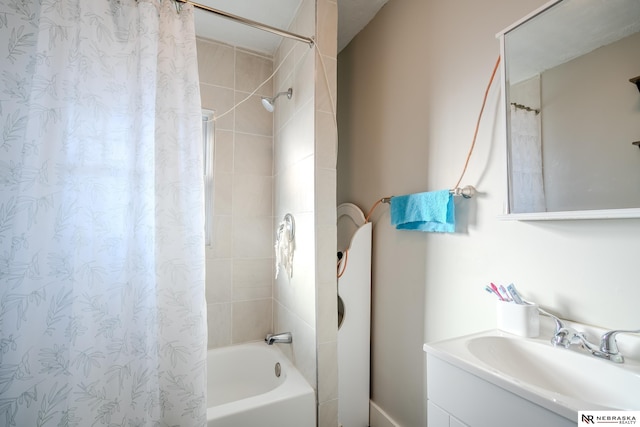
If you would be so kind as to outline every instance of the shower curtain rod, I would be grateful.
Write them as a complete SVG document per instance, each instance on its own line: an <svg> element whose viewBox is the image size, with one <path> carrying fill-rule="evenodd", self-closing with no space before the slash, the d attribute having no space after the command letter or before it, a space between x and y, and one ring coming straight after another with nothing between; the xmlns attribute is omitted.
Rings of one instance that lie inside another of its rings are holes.
<svg viewBox="0 0 640 427"><path fill-rule="evenodd" d="M304 42L311 46L315 43L312 38L303 36L255 21L235 15L201 4L188 0L176 0L177 2L191 5L197 8L240 23L280 36L299 41Z"/></svg>

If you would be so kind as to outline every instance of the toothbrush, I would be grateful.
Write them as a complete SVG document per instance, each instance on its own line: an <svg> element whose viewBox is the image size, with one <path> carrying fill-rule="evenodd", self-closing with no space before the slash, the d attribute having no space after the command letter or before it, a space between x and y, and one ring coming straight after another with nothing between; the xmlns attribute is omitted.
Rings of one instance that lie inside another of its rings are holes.
<svg viewBox="0 0 640 427"><path fill-rule="evenodd" d="M500 293L504 296L506 301L511 302L513 302L513 300L506 289L503 285L500 285L499 288Z"/></svg>
<svg viewBox="0 0 640 427"><path fill-rule="evenodd" d="M507 288L507 290L510 295L513 299L513 301L517 304L524 304L524 303L520 295L516 289L514 284L512 282Z"/></svg>
<svg viewBox="0 0 640 427"><path fill-rule="evenodd" d="M498 295L500 300L504 301L508 301L507 300L503 294L502 296L502 294L494 283L490 283L490 286L493 291Z"/></svg>
<svg viewBox="0 0 640 427"><path fill-rule="evenodd" d="M487 285L486 287L485 285L485 290L490 293L495 295L496 296L501 300L504 301L503 297L500 294L500 293L493 289Z"/></svg>

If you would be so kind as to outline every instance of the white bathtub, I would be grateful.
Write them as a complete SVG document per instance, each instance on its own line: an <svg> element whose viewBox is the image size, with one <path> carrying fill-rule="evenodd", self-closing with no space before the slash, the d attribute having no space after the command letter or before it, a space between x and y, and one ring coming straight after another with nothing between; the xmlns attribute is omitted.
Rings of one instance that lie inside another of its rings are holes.
<svg viewBox="0 0 640 427"><path fill-rule="evenodd" d="M208 377L208 394L207 427L316 427L316 404L314 390L283 354L274 346L269 346L264 343L249 343L209 350L207 363ZM278 378L275 373L277 363L279 363L281 372Z"/></svg>

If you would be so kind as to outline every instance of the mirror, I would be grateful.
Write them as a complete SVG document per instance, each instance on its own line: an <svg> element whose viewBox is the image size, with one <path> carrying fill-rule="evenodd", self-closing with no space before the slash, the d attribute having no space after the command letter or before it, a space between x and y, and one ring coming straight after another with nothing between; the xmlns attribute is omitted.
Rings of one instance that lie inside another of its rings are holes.
<svg viewBox="0 0 640 427"><path fill-rule="evenodd" d="M640 0L560 0L551 2L500 33L502 56L503 80L506 105L508 190L507 217L514 219L551 219L640 217L640 88L637 84L640 68Z"/></svg>

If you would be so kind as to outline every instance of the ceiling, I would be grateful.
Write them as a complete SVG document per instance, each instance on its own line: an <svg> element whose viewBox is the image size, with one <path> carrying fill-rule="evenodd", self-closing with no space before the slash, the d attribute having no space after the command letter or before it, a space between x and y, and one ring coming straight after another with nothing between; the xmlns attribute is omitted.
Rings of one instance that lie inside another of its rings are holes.
<svg viewBox="0 0 640 427"><path fill-rule="evenodd" d="M242 47L271 55L274 54L282 37L241 24L206 11L196 9L195 16L196 35L203 37ZM301 0L195 0L199 3L235 15L281 29L287 29L300 5ZM388 0L338 0L338 51L342 50L373 18L380 9ZM310 37L314 34L299 34Z"/></svg>

